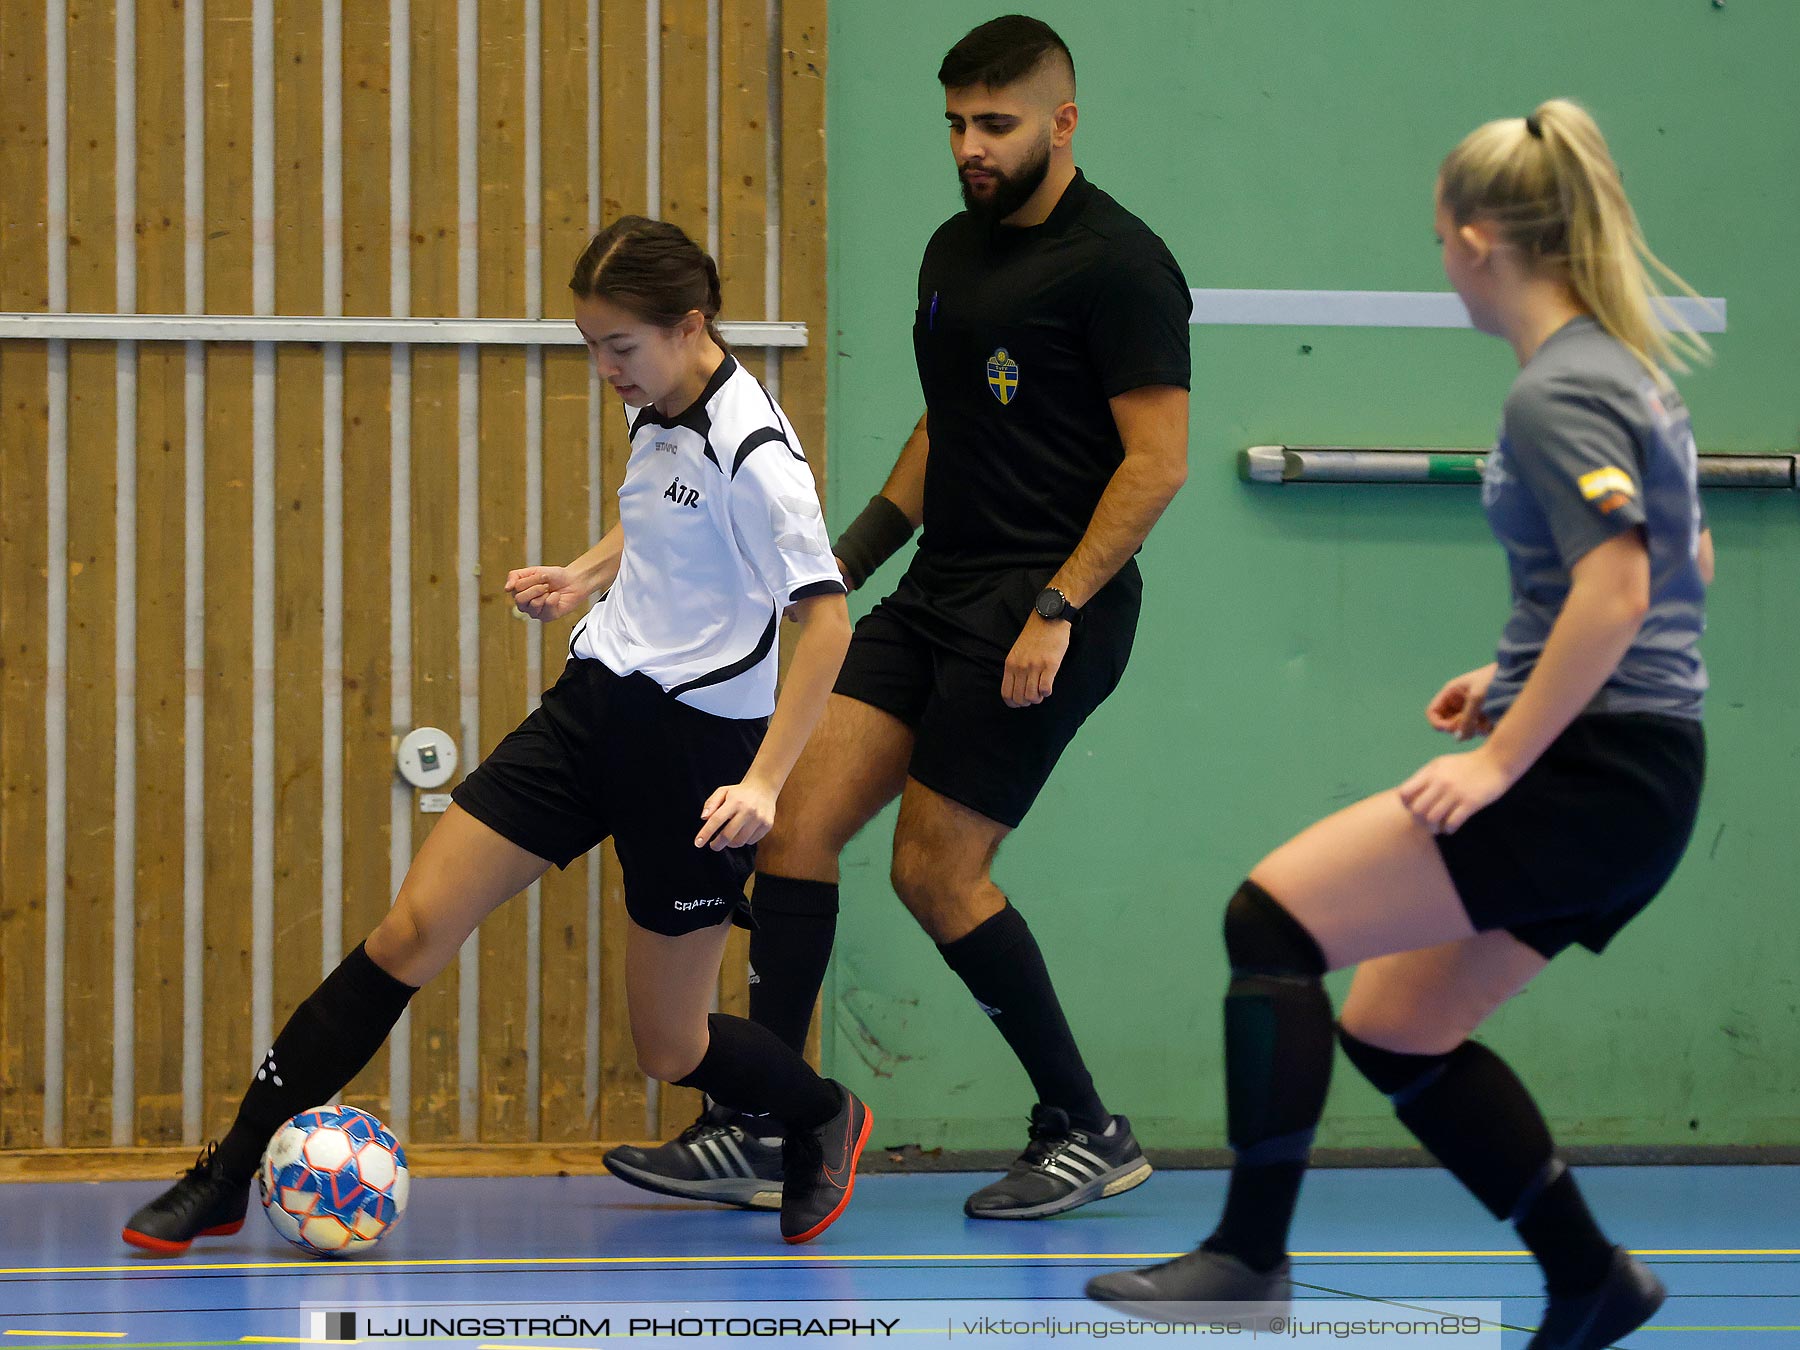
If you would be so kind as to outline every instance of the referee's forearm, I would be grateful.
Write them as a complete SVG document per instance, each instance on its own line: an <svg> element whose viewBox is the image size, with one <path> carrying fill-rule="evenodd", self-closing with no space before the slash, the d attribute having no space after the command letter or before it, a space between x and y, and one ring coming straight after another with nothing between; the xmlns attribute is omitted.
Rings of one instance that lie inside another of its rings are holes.
<svg viewBox="0 0 1800 1350"><path fill-rule="evenodd" d="M1078 546L1050 582L1078 608L1086 604L1124 567L1142 546L1150 532L1186 480L1185 462L1168 465L1148 461L1140 462L1128 457L1113 475Z"/></svg>

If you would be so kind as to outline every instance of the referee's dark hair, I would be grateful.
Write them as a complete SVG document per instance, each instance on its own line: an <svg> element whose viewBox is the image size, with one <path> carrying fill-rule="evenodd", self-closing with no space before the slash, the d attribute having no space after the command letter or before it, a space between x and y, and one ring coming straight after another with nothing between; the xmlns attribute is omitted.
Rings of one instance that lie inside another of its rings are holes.
<svg viewBox="0 0 1800 1350"><path fill-rule="evenodd" d="M1075 65L1068 47L1051 27L1037 18L1011 13L991 20L971 30L949 50L941 63L937 77L946 90L983 86L994 90L1008 86L1037 71L1046 60L1059 53L1073 83Z"/></svg>
<svg viewBox="0 0 1800 1350"><path fill-rule="evenodd" d="M645 322L670 329L695 310L703 316L709 336L722 348L729 349L714 325L721 306L721 290L717 263L676 225L629 214L614 221L593 238L576 263L569 287L581 299L602 298L627 310Z"/></svg>

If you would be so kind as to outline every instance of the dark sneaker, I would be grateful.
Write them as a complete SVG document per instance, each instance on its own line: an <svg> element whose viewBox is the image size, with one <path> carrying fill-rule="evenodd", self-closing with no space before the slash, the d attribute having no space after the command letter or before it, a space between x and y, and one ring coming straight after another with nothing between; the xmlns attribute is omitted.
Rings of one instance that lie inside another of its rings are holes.
<svg viewBox="0 0 1800 1350"><path fill-rule="evenodd" d="M832 1084L843 1095L840 1111L815 1130L789 1135L784 1146L785 1185L781 1205L781 1231L786 1242L797 1245L814 1239L840 1217L853 1194L857 1162L871 1132L872 1115L864 1103L840 1084Z"/></svg>
<svg viewBox="0 0 1800 1350"><path fill-rule="evenodd" d="M176 1256L186 1252L195 1236L233 1235L242 1228L248 1204L249 1183L228 1178L217 1157L217 1145L209 1142L193 1167L176 1183L132 1215L121 1233L125 1243L162 1255Z"/></svg>
<svg viewBox="0 0 1800 1350"><path fill-rule="evenodd" d="M1614 1248L1612 1266L1599 1288L1580 1297L1550 1297L1541 1325L1526 1350L1600 1350L1648 1322L1666 1298L1666 1289L1654 1273L1623 1248Z"/></svg>
<svg viewBox="0 0 1800 1350"><path fill-rule="evenodd" d="M1064 1110L1035 1104L1030 1117L1030 1143L1001 1179L972 1194L965 1203L965 1214L977 1219L1034 1219L1056 1214L1135 1188L1150 1176L1153 1170L1137 1143L1124 1116L1114 1115L1107 1134L1073 1128Z"/></svg>
<svg viewBox="0 0 1800 1350"><path fill-rule="evenodd" d="M626 1145L605 1152L602 1164L616 1177L642 1189L679 1198L708 1201L761 1210L781 1208L783 1184L782 1139L777 1135L763 1138L752 1132L753 1119L715 1104L708 1106L697 1120L674 1139L648 1150Z"/></svg>
<svg viewBox="0 0 1800 1350"><path fill-rule="evenodd" d="M1270 1320L1287 1315L1291 1297L1291 1267L1287 1261L1266 1274L1258 1272L1234 1256L1202 1248L1174 1260L1142 1269L1118 1271L1095 1277L1086 1284L1087 1297L1127 1312L1155 1320L1185 1320L1202 1315L1196 1309L1179 1305L1233 1305L1232 1317L1260 1330L1268 1328Z"/></svg>

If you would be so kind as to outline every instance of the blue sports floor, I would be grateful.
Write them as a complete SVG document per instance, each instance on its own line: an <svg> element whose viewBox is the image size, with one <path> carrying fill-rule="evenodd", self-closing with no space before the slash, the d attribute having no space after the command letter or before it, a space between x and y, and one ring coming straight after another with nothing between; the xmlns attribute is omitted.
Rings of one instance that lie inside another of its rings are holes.
<svg viewBox="0 0 1800 1350"><path fill-rule="evenodd" d="M301 1306L408 1304L612 1309L640 1303L739 1304L767 1312L798 1301L904 1300L922 1307L946 1300L1076 1299L1087 1276L1119 1264L1142 1264L1188 1249L1216 1216L1225 1181L1222 1172L1161 1172L1133 1193L1051 1221L968 1222L960 1201L980 1181L972 1175L865 1176L847 1215L813 1245L792 1249L779 1242L775 1216L650 1197L608 1177L415 1181L409 1210L391 1236L362 1259L308 1260L282 1242L255 1205L241 1234L199 1241L184 1259L158 1260L131 1251L117 1239L123 1218L159 1187L151 1183L0 1185L0 1346L215 1346L325 1334L306 1326ZM1672 1292L1659 1318L1624 1344L1678 1350L1771 1350L1800 1346L1800 1168L1780 1167L1584 1168L1583 1187L1613 1236L1650 1258ZM1330 1171L1310 1176L1295 1234L1297 1298L1499 1298L1511 1327L1536 1323L1538 1276L1507 1228L1493 1223L1445 1174L1428 1170ZM1504 1332L1506 1350L1524 1345L1524 1333Z"/></svg>

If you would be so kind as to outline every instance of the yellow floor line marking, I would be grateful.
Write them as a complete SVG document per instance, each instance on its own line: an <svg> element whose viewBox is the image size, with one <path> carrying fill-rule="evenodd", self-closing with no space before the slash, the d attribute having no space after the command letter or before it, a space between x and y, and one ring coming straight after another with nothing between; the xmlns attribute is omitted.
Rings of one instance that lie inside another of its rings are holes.
<svg viewBox="0 0 1800 1350"><path fill-rule="evenodd" d="M790 1254L773 1252L766 1254L725 1253L708 1255L359 1259L341 1262L297 1260L258 1262L140 1262L128 1265L0 1268L0 1276L117 1273L152 1273L310 1269L316 1273L353 1274L363 1270L535 1266L725 1265L744 1264L895 1262L976 1262L981 1263L1166 1261L1187 1253L1166 1251L1077 1253L1046 1252L1004 1253ZM1395 1250L1294 1251L1292 1257L1311 1260L1374 1259L1527 1258L1525 1249ZM1800 1249L1632 1249L1639 1257L1800 1257Z"/></svg>
<svg viewBox="0 0 1800 1350"><path fill-rule="evenodd" d="M123 1338L127 1333L122 1331L60 1330L28 1329L7 1330L0 1334L11 1336L64 1337Z"/></svg>

